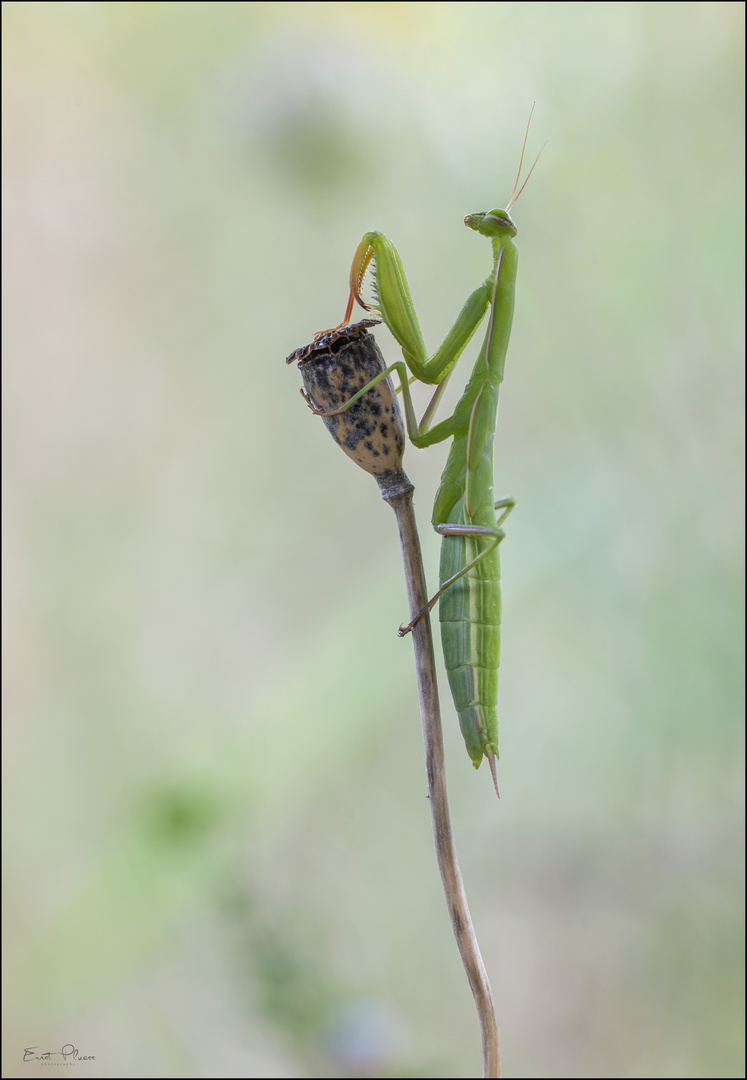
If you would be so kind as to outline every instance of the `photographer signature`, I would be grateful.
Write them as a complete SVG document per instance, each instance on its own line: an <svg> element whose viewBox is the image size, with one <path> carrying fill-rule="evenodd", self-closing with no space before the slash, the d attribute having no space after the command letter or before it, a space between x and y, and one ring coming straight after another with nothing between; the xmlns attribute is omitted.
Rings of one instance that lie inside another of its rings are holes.
<svg viewBox="0 0 747 1080"><path fill-rule="evenodd" d="M63 1064L71 1064L77 1061L91 1061L95 1060L95 1055L83 1055L73 1044L70 1043L63 1045L60 1051L48 1051L37 1053L40 1048L36 1046L24 1049L23 1062L34 1060L57 1064L61 1064L53 1059L61 1058Z"/></svg>

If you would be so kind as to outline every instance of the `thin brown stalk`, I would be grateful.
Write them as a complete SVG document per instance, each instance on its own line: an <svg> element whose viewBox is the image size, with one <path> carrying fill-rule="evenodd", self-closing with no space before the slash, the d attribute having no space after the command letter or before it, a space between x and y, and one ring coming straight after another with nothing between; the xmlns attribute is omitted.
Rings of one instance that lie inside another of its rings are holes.
<svg viewBox="0 0 747 1080"><path fill-rule="evenodd" d="M415 624L412 633L425 752L429 797L436 854L453 930L476 1005L481 1030L483 1053L483 1077L501 1077L500 1041L491 988L481 955L472 922L458 861L450 814L432 631L429 614L425 614ZM379 480L382 496L394 510L400 537L411 618L427 604L428 596L419 538L413 506L413 487L400 469L399 474L406 483Z"/></svg>

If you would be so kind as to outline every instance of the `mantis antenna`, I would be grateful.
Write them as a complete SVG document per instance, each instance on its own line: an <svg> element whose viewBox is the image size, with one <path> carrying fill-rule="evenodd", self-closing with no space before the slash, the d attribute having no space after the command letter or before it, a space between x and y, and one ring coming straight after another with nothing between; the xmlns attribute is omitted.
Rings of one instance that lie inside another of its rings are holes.
<svg viewBox="0 0 747 1080"><path fill-rule="evenodd" d="M525 187L547 143L546 140L541 148L524 182L518 192L516 193L520 178L522 169L528 135L535 104L533 103L527 125L521 154L519 167L515 184L510 198L505 211L510 212L511 208L519 198Z"/></svg>

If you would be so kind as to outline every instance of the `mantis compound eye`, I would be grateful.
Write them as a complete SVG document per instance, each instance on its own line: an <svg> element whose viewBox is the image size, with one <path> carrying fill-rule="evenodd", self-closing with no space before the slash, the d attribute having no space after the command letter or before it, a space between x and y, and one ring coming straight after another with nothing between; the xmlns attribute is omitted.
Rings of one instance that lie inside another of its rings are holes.
<svg viewBox="0 0 747 1080"><path fill-rule="evenodd" d="M514 236L516 232L516 226L508 213L500 210L494 210L485 215L483 224L496 230L501 229L505 229L511 231Z"/></svg>

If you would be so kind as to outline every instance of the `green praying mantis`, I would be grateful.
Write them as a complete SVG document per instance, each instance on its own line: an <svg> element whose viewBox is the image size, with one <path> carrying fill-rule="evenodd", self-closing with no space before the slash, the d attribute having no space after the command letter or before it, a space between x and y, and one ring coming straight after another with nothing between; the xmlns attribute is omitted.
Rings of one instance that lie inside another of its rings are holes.
<svg viewBox="0 0 747 1080"><path fill-rule="evenodd" d="M336 410L312 410L325 417L343 413L389 373L398 372L408 434L415 447L423 448L453 438L434 504L431 524L442 537L439 590L399 633L403 637L439 599L442 645L449 683L469 757L476 769L487 756L496 791L498 746L497 690L500 653L501 599L499 545L506 535L501 525L515 505L513 498L493 499L493 446L500 392L512 323L518 255L514 240L518 230L509 212L526 186L539 154L517 194L529 129L528 122L516 182L506 208L466 215L464 225L491 240L493 268L481 285L472 292L440 347L429 357L419 325L401 259L394 244L381 231L366 232L358 247L351 266L349 298L341 328L350 323L355 302L380 316L401 347L404 361L395 362ZM470 379L452 415L431 428L433 416L454 366L487 313L487 331ZM415 380L438 387L418 424L409 387ZM375 304L365 303L360 291L369 266L374 274Z"/></svg>

